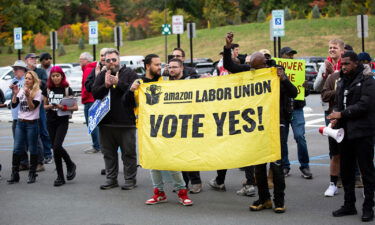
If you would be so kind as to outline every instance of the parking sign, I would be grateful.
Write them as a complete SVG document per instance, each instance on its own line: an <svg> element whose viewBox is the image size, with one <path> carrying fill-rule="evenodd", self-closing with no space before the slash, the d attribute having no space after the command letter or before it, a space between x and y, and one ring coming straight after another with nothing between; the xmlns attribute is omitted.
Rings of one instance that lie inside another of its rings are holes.
<svg viewBox="0 0 375 225"><path fill-rule="evenodd" d="M96 21L90 21L88 25L90 26L88 26L89 32L89 43L90 45L94 45L98 44L98 22Z"/></svg>
<svg viewBox="0 0 375 225"><path fill-rule="evenodd" d="M285 30L284 32L285 27L284 16L284 10L273 10L272 13L272 29L273 37L278 37L285 36Z"/></svg>
<svg viewBox="0 0 375 225"><path fill-rule="evenodd" d="M14 48L17 49L22 49L22 27L16 27L18 28L14 28Z"/></svg>

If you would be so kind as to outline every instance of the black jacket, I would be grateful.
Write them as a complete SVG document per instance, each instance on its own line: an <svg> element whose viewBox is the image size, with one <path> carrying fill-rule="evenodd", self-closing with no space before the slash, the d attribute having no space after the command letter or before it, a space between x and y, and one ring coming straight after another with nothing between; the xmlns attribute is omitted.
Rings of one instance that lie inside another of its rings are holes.
<svg viewBox="0 0 375 225"><path fill-rule="evenodd" d="M291 119L292 107L291 98L295 98L297 96L298 92L297 88L287 79L286 80L280 81L280 124L284 124ZM224 63L224 68L233 73L248 71L251 69L250 65L244 64L237 64L232 61L231 54L231 49L228 49L224 47L224 55L223 59Z"/></svg>
<svg viewBox="0 0 375 225"><path fill-rule="evenodd" d="M100 125L114 126L119 127L135 127L135 116L132 107L126 107L121 103L121 99L124 94L129 88L132 83L138 78L136 73L131 69L124 66L119 70L119 78L118 85L115 87L105 88L105 76L106 70L102 71L96 78L92 90L93 95L95 99L103 99L108 93L111 89L111 108L107 115L103 119L100 123Z"/></svg>
<svg viewBox="0 0 375 225"><path fill-rule="evenodd" d="M359 65L352 76L344 75L340 70L340 77L337 83L334 111L341 112L342 117L339 121L338 126L345 129L345 134L348 139L362 138L363 137L374 136L375 132L375 81L373 76L365 75L363 74L364 66ZM346 96L346 105L345 102L345 94Z"/></svg>

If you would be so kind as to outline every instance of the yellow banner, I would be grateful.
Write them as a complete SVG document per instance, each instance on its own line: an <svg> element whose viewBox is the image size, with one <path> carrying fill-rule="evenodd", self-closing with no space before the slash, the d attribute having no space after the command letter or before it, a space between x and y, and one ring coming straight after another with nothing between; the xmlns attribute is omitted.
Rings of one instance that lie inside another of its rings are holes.
<svg viewBox="0 0 375 225"><path fill-rule="evenodd" d="M279 121L280 82L275 68L269 68L224 76L198 79L170 81L163 81L141 84L138 90L139 113L138 118L138 132L140 163L143 168L150 169L181 171L201 171L236 168L275 161L281 158Z"/></svg>
<svg viewBox="0 0 375 225"><path fill-rule="evenodd" d="M305 60L286 59L282 58L275 58L273 59L277 62L275 63L282 66L285 68L285 72L291 82L296 87L298 91L298 96L294 99L299 100L304 100L305 98L305 88L302 86L306 79L305 74Z"/></svg>

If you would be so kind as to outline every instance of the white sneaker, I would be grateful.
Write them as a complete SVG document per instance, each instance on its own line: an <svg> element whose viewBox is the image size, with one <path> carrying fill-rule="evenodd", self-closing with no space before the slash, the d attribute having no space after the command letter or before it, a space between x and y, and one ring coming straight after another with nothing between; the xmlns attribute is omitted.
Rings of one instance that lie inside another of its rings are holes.
<svg viewBox="0 0 375 225"><path fill-rule="evenodd" d="M330 182L330 184L326 191L325 191L324 195L327 197L332 197L337 194L338 194L338 189L336 185L332 182Z"/></svg>
<svg viewBox="0 0 375 225"><path fill-rule="evenodd" d="M236 195L247 196L254 196L255 194L255 189L253 185L244 185L241 189L236 192L238 194Z"/></svg>

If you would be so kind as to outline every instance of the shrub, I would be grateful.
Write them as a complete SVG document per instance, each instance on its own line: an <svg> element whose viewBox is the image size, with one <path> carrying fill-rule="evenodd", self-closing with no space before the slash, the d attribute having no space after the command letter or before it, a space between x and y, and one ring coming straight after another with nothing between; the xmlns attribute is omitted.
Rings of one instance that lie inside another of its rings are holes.
<svg viewBox="0 0 375 225"><path fill-rule="evenodd" d="M291 20L292 18L290 11L288 7L285 7L284 11L284 15L285 21Z"/></svg>
<svg viewBox="0 0 375 225"><path fill-rule="evenodd" d="M63 44L59 44L58 49L58 56L61 56L66 55L66 52Z"/></svg>
<svg viewBox="0 0 375 225"><path fill-rule="evenodd" d="M260 8L257 15L257 22L265 22L266 18L266 16L262 8Z"/></svg>
<svg viewBox="0 0 375 225"><path fill-rule="evenodd" d="M315 5L312 10L312 18L315 19L319 19L321 15L319 9L317 5Z"/></svg>
<svg viewBox="0 0 375 225"><path fill-rule="evenodd" d="M81 50L85 49L84 41L85 40L81 37L78 42L78 48Z"/></svg>

